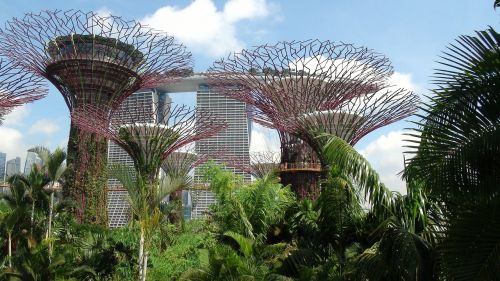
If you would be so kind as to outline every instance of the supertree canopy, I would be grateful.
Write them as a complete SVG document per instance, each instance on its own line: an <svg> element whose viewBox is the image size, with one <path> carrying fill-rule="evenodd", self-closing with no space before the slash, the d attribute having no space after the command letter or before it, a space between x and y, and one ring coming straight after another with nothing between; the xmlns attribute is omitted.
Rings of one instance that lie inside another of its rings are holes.
<svg viewBox="0 0 500 281"><path fill-rule="evenodd" d="M103 111L115 111L122 101L138 89L154 87L168 82L188 71L191 63L191 54L171 36L156 32L136 21L128 21L116 16L101 16L95 12L69 11L44 11L36 14L30 13L21 18L12 18L0 32L0 52L27 71L47 79L59 90L71 112L84 105L91 105ZM74 200L87 201L87 211L83 221L93 223L106 224L105 168L107 153L107 141L98 135L83 133L72 123L68 145L68 172L64 192Z"/></svg>
<svg viewBox="0 0 500 281"><path fill-rule="evenodd" d="M46 95L47 89L44 84L42 79L17 67L12 63L0 58L0 124L2 123L3 117L11 111L14 107L40 99Z"/></svg>
<svg viewBox="0 0 500 281"><path fill-rule="evenodd" d="M209 82L215 91L249 104L254 110L254 121L270 128L278 130L281 142L281 179L284 184L290 183L300 198L315 197L319 194L319 186L317 182L326 165L321 153L322 141L321 134L328 133L341 138L352 145L369 132L408 116L415 111L418 97L411 92L390 85L387 80L393 72L390 62L387 58L366 48L346 44L327 41L310 40L295 42L281 42L274 45L263 45L250 50L244 50L214 63L208 74Z"/></svg>
<svg viewBox="0 0 500 281"><path fill-rule="evenodd" d="M121 107L112 113L104 114L102 110L89 106L84 106L73 112L72 119L75 124L85 131L91 132L111 140L125 150L131 157L138 175L149 184L153 184L158 180L159 171L162 166L167 169L167 174L171 172L173 177L179 175L202 159L188 153L184 154L175 151L198 140L214 136L226 127L225 123L215 115L209 112L180 105L175 106L153 103L153 109L141 106ZM173 165L182 161L182 167ZM89 119L89 115L94 117Z"/></svg>

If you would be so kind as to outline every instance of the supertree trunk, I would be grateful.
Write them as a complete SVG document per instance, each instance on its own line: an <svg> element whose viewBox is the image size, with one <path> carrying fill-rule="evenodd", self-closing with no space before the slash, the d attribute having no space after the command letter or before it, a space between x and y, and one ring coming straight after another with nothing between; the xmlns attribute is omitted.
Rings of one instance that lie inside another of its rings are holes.
<svg viewBox="0 0 500 281"><path fill-rule="evenodd" d="M106 164L107 166L107 140L101 136L83 131L72 122L71 124L68 144L67 155L68 164L66 182L64 186L63 193L66 198L70 198L74 204L76 218L81 223L87 223L103 225L107 225L107 212L101 211L107 209L107 193L105 188L107 181Z"/></svg>
<svg viewBox="0 0 500 281"><path fill-rule="evenodd" d="M299 200L308 199L316 200L320 193L320 183L325 170L318 158L317 153L306 143L300 139L289 134L280 131L281 149L280 177L282 185L290 185Z"/></svg>

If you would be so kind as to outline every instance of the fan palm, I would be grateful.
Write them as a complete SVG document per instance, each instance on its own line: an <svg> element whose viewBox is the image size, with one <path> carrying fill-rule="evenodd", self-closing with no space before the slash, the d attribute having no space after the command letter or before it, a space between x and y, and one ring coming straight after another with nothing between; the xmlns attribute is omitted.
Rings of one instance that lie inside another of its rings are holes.
<svg viewBox="0 0 500 281"><path fill-rule="evenodd" d="M442 64L445 68L437 70L435 82L436 86L435 95L423 109L422 121L417 123L418 127L413 135L420 139L409 147L415 155L409 162L405 175L408 180L422 181L428 193L444 204L444 237L439 249L444 271L452 280L496 280L500 274L500 222L499 215L500 195L499 190L500 174L500 35L493 28L484 31L476 32L476 36L462 36L444 53ZM467 250L467 256L462 252Z"/></svg>

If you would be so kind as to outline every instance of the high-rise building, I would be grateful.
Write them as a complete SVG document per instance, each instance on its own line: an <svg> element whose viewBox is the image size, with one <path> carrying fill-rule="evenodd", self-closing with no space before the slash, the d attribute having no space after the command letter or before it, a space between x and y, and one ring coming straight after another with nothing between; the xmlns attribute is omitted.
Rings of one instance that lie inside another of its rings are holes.
<svg viewBox="0 0 500 281"><path fill-rule="evenodd" d="M121 187L121 185L116 179L110 179L108 182L108 219L110 227L119 227L125 225L128 221L130 212L130 208L127 196L127 191ZM171 100L167 93L163 93L154 89L152 90L146 90L135 93L128 97L122 104L119 110L129 110L135 107L145 108L144 113L151 112L165 112L162 110L156 111L155 106L170 106ZM108 143L108 163L122 163L132 166L134 162L127 152L110 140ZM154 116L150 114L144 114L148 116L134 116L134 122L155 123L163 117L159 116Z"/></svg>
<svg viewBox="0 0 500 281"><path fill-rule="evenodd" d="M29 151L28 150L27 154L24 167L24 175L28 175L31 171L34 164L39 165L43 165L43 163L42 161L35 152Z"/></svg>
<svg viewBox="0 0 500 281"><path fill-rule="evenodd" d="M7 178L13 175L22 173L21 172L21 167L20 169L21 163L21 159L20 157L16 157L15 159L8 160L6 166L6 176Z"/></svg>
<svg viewBox="0 0 500 281"><path fill-rule="evenodd" d="M248 115L247 105L245 103L229 98L217 93L211 92L208 86L202 84L198 86L197 97L197 108L210 111L216 114L226 122L228 127L217 135L210 138L197 141L195 145L195 152L201 154L208 154L214 151L222 151L232 156L245 163L250 163L249 149L251 134L251 121ZM193 195L193 202L192 217L198 217L208 210L209 205L215 203L215 198L213 193L207 190L196 190ZM251 175L235 168L227 168L247 181L251 181ZM194 174L194 180L197 185L203 184L202 179L202 172L200 168L196 168Z"/></svg>
<svg viewBox="0 0 500 281"><path fill-rule="evenodd" d="M0 182L6 181L5 180L6 164L6 153L4 153L0 152Z"/></svg>

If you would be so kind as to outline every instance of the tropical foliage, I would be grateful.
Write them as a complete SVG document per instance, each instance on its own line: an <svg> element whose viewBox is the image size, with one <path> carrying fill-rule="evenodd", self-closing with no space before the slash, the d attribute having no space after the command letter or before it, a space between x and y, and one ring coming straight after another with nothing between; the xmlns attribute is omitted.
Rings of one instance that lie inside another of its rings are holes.
<svg viewBox="0 0 500 281"><path fill-rule="evenodd" d="M110 164L107 172L119 181L128 192L131 209L130 223L122 229L109 229L94 225L75 223L72 204L59 197L57 188L63 181L66 154L61 148L51 152L42 146L31 149L44 161L42 166L33 166L29 175L15 175L8 179L10 190L0 196L0 280L196 280L366 280L373 281L392 280L419 281L477 280L494 281L500 277L500 46L500 35L492 27L473 36L461 36L442 56L442 68L436 71L433 94L422 107L415 129L409 133L413 140L408 142L409 155L403 175L407 185L405 195L390 191L367 160L343 139L332 135L318 134L321 158L326 162L318 200L297 200L290 187L281 185L278 175L270 173L249 183L212 161L204 165L204 181L209 183L208 189L214 193L217 201L203 218L184 221L180 213L181 202L176 192L192 188L193 181L189 173L194 157L188 154L177 154L187 160L183 169L175 170L175 161L166 163L164 177L142 177L138 167Z"/></svg>

